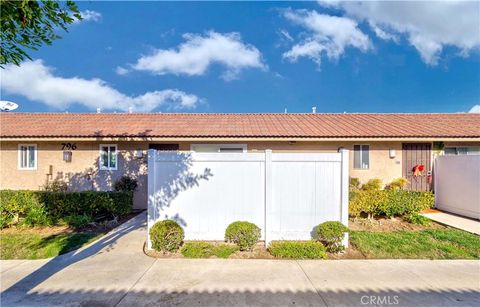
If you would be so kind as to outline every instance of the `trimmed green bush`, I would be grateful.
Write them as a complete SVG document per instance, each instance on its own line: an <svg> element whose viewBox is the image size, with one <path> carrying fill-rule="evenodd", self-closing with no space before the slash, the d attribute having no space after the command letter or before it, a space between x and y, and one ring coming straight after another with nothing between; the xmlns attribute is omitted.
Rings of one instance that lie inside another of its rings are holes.
<svg viewBox="0 0 480 307"><path fill-rule="evenodd" d="M31 208L27 212L24 219L21 221L21 225L24 226L30 227L41 226L45 226L52 225L53 223L52 219L48 216L44 208L40 206L35 206Z"/></svg>
<svg viewBox="0 0 480 307"><path fill-rule="evenodd" d="M234 245L224 244L215 245L211 243L202 241L195 242L189 242L185 243L181 250L181 254L185 257L190 258L208 258L214 256L221 258L228 258L232 254L237 251L238 251L238 247Z"/></svg>
<svg viewBox="0 0 480 307"><path fill-rule="evenodd" d="M30 190L0 190L0 227L7 227L19 223L23 223L29 225L44 225L55 224L64 217L74 215L88 215L94 217L102 217L106 218L122 216L126 215L131 212L133 205L133 192L106 192L94 191L72 192L28 191Z"/></svg>
<svg viewBox="0 0 480 307"><path fill-rule="evenodd" d="M430 192L420 192L400 190L371 190L367 191L357 191L354 196L350 198L349 209L349 216L356 217L366 214L368 218L384 216L386 217L401 216L407 215L413 213L417 213L422 210L432 208L434 204L434 195Z"/></svg>
<svg viewBox="0 0 480 307"><path fill-rule="evenodd" d="M183 241L184 237L184 232L182 227L172 220L165 220L154 223L150 230L150 239L152 243L152 246L155 250L164 252L176 252L180 247Z"/></svg>
<svg viewBox="0 0 480 307"><path fill-rule="evenodd" d="M349 179L349 190L352 191L356 191L360 189L360 182L359 178L351 177Z"/></svg>
<svg viewBox="0 0 480 307"><path fill-rule="evenodd" d="M389 183L385 188L387 190L393 190L404 189L407 184L408 186L409 181L405 178L401 177L399 178L398 178Z"/></svg>
<svg viewBox="0 0 480 307"><path fill-rule="evenodd" d="M241 251L252 250L255 244L257 243L261 236L261 231L259 227L252 223L244 221L237 221L230 224L227 228L225 234L225 241L230 242L237 244Z"/></svg>
<svg viewBox="0 0 480 307"><path fill-rule="evenodd" d="M405 219L407 222L420 225L425 226L429 225L431 221L430 219L420 214L416 213L412 213L412 214L406 216Z"/></svg>
<svg viewBox="0 0 480 307"><path fill-rule="evenodd" d="M215 246L214 252L214 256L221 258L228 258L234 253L239 250L238 246L234 245L226 244L218 244L220 245Z"/></svg>
<svg viewBox="0 0 480 307"><path fill-rule="evenodd" d="M91 216L84 214L80 215L70 215L63 218L64 222L68 225L74 228L78 229L82 228L86 226L90 223L93 222L93 218Z"/></svg>
<svg viewBox="0 0 480 307"><path fill-rule="evenodd" d="M340 222L336 221L328 221L321 224L316 227L315 232L313 236L313 239L322 243L326 248L328 252L335 253L344 250L344 246L342 245L342 241L344 237L345 233L349 232L348 228Z"/></svg>
<svg viewBox="0 0 480 307"><path fill-rule="evenodd" d="M298 259L325 259L327 255L325 247L320 242L312 241L273 241L268 248L268 252L275 257L281 258Z"/></svg>
<svg viewBox="0 0 480 307"><path fill-rule="evenodd" d="M214 246L213 244L208 242L199 241L197 242L189 242L185 243L180 252L184 257L191 258L208 258L212 256L213 254Z"/></svg>
<svg viewBox="0 0 480 307"><path fill-rule="evenodd" d="M381 190L382 188L383 183L382 182L380 179L370 179L369 181L362 186L362 190L366 191L375 190Z"/></svg>

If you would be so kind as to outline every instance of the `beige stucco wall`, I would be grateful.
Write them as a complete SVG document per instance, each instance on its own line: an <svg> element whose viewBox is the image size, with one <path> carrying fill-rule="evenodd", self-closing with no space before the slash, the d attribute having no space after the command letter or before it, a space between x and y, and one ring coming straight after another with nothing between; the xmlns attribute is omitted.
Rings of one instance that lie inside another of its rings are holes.
<svg viewBox="0 0 480 307"><path fill-rule="evenodd" d="M137 178L140 186L135 194L135 208L146 208L147 200L147 183L146 152L149 142L77 142L73 140L45 142L24 142L0 141L0 189L41 189L48 180L60 179L68 183L71 190L91 189L96 190L108 190L116 179L124 174L128 174ZM359 178L363 183L372 178L380 178L385 183L402 176L402 142L285 142L235 142L247 144L248 151L262 151L266 149L271 149L275 152L336 152L340 146L350 150L350 176ZM99 144L117 144L119 152L118 170L108 171L98 169ZM18 144L36 144L38 152L37 170L18 170ZM353 144L370 144L370 168L366 170L353 169ZM68 163L63 161L63 152L61 143L68 142L77 144L77 149L73 151L72 162ZM191 142L179 142L180 150L185 151L190 150ZM134 152L139 149L144 151L143 158L136 158ZM389 156L389 149L396 149L396 157L392 159ZM50 166L53 170L50 175ZM198 144L203 142L193 142Z"/></svg>
<svg viewBox="0 0 480 307"><path fill-rule="evenodd" d="M135 208L146 208L147 179L146 157L139 159L134 157L134 150L138 149L148 149L148 143L138 142L134 143L128 142L108 143L94 142L83 142L67 141L76 144L77 148L72 155L72 161L68 163L63 160L62 142L9 142L1 141L0 146L0 189L41 189L49 181L57 179L64 181L68 184L69 190L75 191L80 190L109 190L115 180L124 174L130 175L137 178L139 185L138 190L135 194L134 204ZM106 170L98 170L99 144L117 144L119 153L118 158L118 169L110 171ZM37 170L18 170L18 144L37 144Z"/></svg>

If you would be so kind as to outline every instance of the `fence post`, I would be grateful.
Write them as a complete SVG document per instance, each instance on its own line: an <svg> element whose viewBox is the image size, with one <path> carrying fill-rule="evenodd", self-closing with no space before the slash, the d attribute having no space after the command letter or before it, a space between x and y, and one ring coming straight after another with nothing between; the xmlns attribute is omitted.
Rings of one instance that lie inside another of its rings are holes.
<svg viewBox="0 0 480 307"><path fill-rule="evenodd" d="M265 247L267 247L270 242L270 238L269 229L270 226L269 215L272 208L272 168L272 149L265 149L265 174L264 191L265 195L264 214L264 225Z"/></svg>
<svg viewBox="0 0 480 307"><path fill-rule="evenodd" d="M341 222L348 227L348 217L349 195L349 153L347 149L339 149L341 156L341 210L340 214L341 218ZM343 242L344 247L348 247L349 241L349 237L348 233L346 233Z"/></svg>
<svg viewBox="0 0 480 307"><path fill-rule="evenodd" d="M147 164L148 176L148 185L147 204L148 208L147 231L147 249L150 250L152 249L152 245L150 239L149 231L155 222L157 218L156 213L157 209L156 207L155 190L156 186L155 181L156 177L155 170L155 165L156 149L148 149L148 160Z"/></svg>

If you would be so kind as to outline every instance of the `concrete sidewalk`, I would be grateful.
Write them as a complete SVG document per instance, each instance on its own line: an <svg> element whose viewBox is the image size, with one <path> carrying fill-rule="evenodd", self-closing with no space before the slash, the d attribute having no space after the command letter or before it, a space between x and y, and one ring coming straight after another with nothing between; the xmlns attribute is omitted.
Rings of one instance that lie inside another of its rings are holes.
<svg viewBox="0 0 480 307"><path fill-rule="evenodd" d="M436 210L433 212L426 212L421 214L436 222L475 234L480 235L480 221L464 217L454 214L446 212Z"/></svg>
<svg viewBox="0 0 480 307"><path fill-rule="evenodd" d="M220 306L298 305L303 306L353 306L366 305L431 306L480 306L480 261L382 260L302 261L213 259L198 260L178 259L153 259L143 255L142 248L146 233L144 213L128 222L91 245L78 251L48 260L26 261L1 261L1 306L28 306L63 305L72 306L146 306L169 305Z"/></svg>

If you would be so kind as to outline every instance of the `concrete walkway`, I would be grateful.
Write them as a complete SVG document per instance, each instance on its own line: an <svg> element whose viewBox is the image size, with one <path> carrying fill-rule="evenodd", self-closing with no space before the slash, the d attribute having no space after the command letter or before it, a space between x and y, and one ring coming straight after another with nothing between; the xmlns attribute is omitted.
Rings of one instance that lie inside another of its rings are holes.
<svg viewBox="0 0 480 307"><path fill-rule="evenodd" d="M377 260L307 261L253 260L221 260L153 259L143 255L142 248L145 237L146 217L142 214L124 224L98 241L78 251L51 259L31 261L1 261L1 306L156 306L160 305L229 306L293 305L300 306L364 306L373 305L422 306L480 306L480 261Z"/></svg>
<svg viewBox="0 0 480 307"><path fill-rule="evenodd" d="M446 212L440 211L432 211L434 212L422 213L423 216L427 217L432 220L445 225L449 226L479 235L480 235L480 221L467 218L457 215Z"/></svg>

